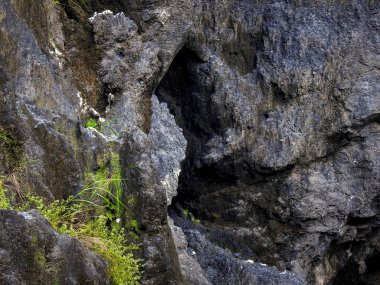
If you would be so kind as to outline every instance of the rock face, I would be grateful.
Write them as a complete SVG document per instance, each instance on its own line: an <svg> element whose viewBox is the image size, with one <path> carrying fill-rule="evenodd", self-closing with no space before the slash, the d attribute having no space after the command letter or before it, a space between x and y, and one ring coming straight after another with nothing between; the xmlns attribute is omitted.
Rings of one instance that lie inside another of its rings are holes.
<svg viewBox="0 0 380 285"><path fill-rule="evenodd" d="M2 98L0 112L0 171L10 173L22 165L23 160L36 161L26 172L25 188L48 198L62 198L81 190L84 171L95 170L109 158L110 144L118 146L126 182L125 199L135 201L131 207L139 221L145 261L143 284L307 284L326 285L379 283L380 243L379 239L380 183L380 2L372 0L313 0L133 1L89 1L61 0L61 6L50 0L39 1L5 0L0 3L0 93ZM83 127L90 116L101 119L101 131Z"/></svg>
<svg viewBox="0 0 380 285"><path fill-rule="evenodd" d="M229 248L244 258L256 260L295 272L311 284L346 284L354 279L357 284L371 282L359 276L372 266L378 255L377 229L378 225L379 165L379 96L380 92L378 64L379 54L379 5L373 2L359 3L345 1L339 4L329 4L316 1L312 4L271 1L262 4L237 1L225 6L211 3L203 17L217 12L211 23L203 19L202 24L212 25L212 29L195 30L191 41L177 55L157 90L158 97L168 103L188 141L188 148L176 201L203 221L206 227L206 239L220 246ZM358 256L351 249L368 244L368 240L372 240L366 254ZM355 270L344 277L347 264Z"/></svg>
<svg viewBox="0 0 380 285"><path fill-rule="evenodd" d="M0 283L5 285L40 284L95 284L93 285L109 284L108 269L108 265L104 259L94 254L87 249L78 241L66 235L59 234L51 226L36 210L25 212L21 212L0 210L0 267L1 271L0 278Z"/></svg>
<svg viewBox="0 0 380 285"><path fill-rule="evenodd" d="M227 248L222 248L211 242L205 234L207 230L199 224L197 225L185 218L177 216L174 211L170 213L176 221L177 226L170 224L175 238L180 265L185 284L256 284L267 285L271 284L282 285L290 284L299 285L307 284L302 279L298 277L293 273L285 270L280 273L275 267L270 267L266 264L255 262L250 259L245 259L239 254L233 253Z"/></svg>

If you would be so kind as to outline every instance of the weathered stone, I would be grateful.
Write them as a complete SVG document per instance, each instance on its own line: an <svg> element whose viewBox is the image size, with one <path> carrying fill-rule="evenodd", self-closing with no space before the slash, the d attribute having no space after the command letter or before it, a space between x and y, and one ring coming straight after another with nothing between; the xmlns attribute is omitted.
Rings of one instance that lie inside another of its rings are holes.
<svg viewBox="0 0 380 285"><path fill-rule="evenodd" d="M161 211L170 205L173 197L177 195L178 177L180 170L180 163L185 157L186 142L181 130L176 126L174 118L170 113L165 103L160 103L154 94L152 100L152 122L149 134L146 134L136 126L131 138L125 137L125 144L122 149L122 159L125 164L126 169L130 169L126 174L129 193L132 197L137 197L137 204L135 210L141 224L142 231L141 236L144 245L145 269L145 284L174 284L180 282L181 278L178 266L178 259L175 253L175 249L167 219L167 211Z"/></svg>
<svg viewBox="0 0 380 285"><path fill-rule="evenodd" d="M79 241L68 236L59 233L54 230L45 218L40 215L35 209L27 212L21 212L0 210L0 268L1 272L0 277L0 283L5 285L38 284L92 284L96 285L109 284L108 267L107 262L101 257L96 255L83 246Z"/></svg>
<svg viewBox="0 0 380 285"><path fill-rule="evenodd" d="M84 170L97 169L100 161L108 160L110 142L120 145L123 170L127 183L126 196L137 203L132 207L140 223L145 263L144 284L178 284L268 283L271 277L276 284L303 284L299 277L312 284L325 285L376 283L379 272L374 265L379 259L378 232L379 208L379 163L380 65L380 4L374 0L308 1L295 0L151 1L86 1L62 0L60 7L47 0L41 2L4 0L0 4L0 92L3 96L0 126L19 149L5 152L6 143L0 143L1 172L10 172L22 159L39 161L29 172L28 189L52 199L75 193L81 188ZM101 132L81 127L90 114L102 121ZM175 213L185 209L201 220L202 226L185 221ZM272 267L294 272L281 275ZM172 222L168 217L168 205L172 210ZM255 262L270 264L267 270ZM240 275L239 266L243 266L244 277Z"/></svg>

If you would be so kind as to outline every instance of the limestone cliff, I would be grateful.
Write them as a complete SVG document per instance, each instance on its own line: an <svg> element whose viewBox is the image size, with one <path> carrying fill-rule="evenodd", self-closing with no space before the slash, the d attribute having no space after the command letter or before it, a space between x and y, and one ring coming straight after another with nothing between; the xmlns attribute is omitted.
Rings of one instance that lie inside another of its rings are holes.
<svg viewBox="0 0 380 285"><path fill-rule="evenodd" d="M64 198L81 190L85 171L96 170L110 155L111 148L118 150L127 186L124 190L125 199L136 199L132 210L139 221L144 263L143 284L313 284L317 285L362 284L380 284L380 230L380 2L376 0L206 0L184 1L60 0L1 0L0 6L0 172L10 174L23 160L36 161L28 172L25 189L49 199ZM85 127L88 118L94 118L100 125L99 129ZM82 284L69 281L61 284Z"/></svg>

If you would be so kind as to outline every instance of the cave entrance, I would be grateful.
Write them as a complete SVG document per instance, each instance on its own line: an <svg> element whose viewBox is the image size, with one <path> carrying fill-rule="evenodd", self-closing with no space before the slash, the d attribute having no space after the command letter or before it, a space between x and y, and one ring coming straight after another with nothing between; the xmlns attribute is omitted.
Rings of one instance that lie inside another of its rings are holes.
<svg viewBox="0 0 380 285"><path fill-rule="evenodd" d="M250 227L252 223L263 225L267 224L269 218L265 209L252 203L247 205L247 196L261 189L247 188L238 184L242 181L248 185L253 185L259 181L263 181L268 189L267 193L275 191L269 176L255 172L245 160L246 156L244 153L234 153L225 156L221 149L221 158L211 161L204 158L215 148L210 146L210 142L225 135L226 130L235 128L235 123L228 106L221 106L220 102L224 92L221 87L224 83L212 62L204 61L192 50L185 47L179 51L155 92L160 101L167 103L169 110L175 117L177 125L182 129L187 142L186 157L182 164L182 169L177 190L177 194L168 210L174 221L186 211L190 217L201 220L202 230L209 241L221 248L227 248L242 259L250 259L260 257L264 263L273 262L266 256L271 256L267 249L250 236L249 229L239 237L228 229L232 227ZM248 207L241 206L236 203L242 203ZM280 177L275 181L280 181Z"/></svg>
<svg viewBox="0 0 380 285"><path fill-rule="evenodd" d="M160 101L166 102L170 111L174 115L177 125L182 129L187 142L186 158L182 165L182 169L179 181L178 194L174 199L172 205L177 204L190 209L193 214L200 214L195 205L186 203L189 201L194 201L198 198L196 191L192 191L193 187L189 182L194 181L196 169L200 164L199 159L202 155L204 149L204 145L208 140L217 127L217 123L213 117L211 108L212 104L211 99L214 89L210 65L209 63L201 60L197 53L185 47L178 52L169 69L157 88L155 92Z"/></svg>
<svg viewBox="0 0 380 285"><path fill-rule="evenodd" d="M353 285L376 285L380 284L380 251L375 251L372 255L368 256L365 261L365 271L361 272L361 266L351 257L344 267L338 271L334 279L332 280L331 285L344 285L348 284Z"/></svg>
<svg viewBox="0 0 380 285"><path fill-rule="evenodd" d="M213 101L215 93L215 85L218 79L211 62L205 61L194 51L185 47L178 52L171 65L155 92L160 101L167 103L170 112L174 115L177 125L182 129L187 142L186 158L182 164L182 169L179 179L178 193L172 204L188 210L197 217L206 220L214 219L212 212L217 212L225 206L217 203L223 199L214 200L212 204L206 201L211 193L215 193L222 189L236 184L236 178L230 174L232 166L235 162L233 158L226 162L229 166L204 163L203 158L208 150L207 143L216 135L222 135L223 131L230 127L231 122L221 119L220 112Z"/></svg>

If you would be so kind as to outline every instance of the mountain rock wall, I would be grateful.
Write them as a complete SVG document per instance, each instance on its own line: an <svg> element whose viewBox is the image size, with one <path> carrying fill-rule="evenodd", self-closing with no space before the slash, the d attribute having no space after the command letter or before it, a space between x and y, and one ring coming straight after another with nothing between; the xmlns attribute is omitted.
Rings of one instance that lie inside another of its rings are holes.
<svg viewBox="0 0 380 285"><path fill-rule="evenodd" d="M97 170L117 148L126 182L125 199L134 199L132 209L140 224L145 269L142 284L307 284L326 285L379 283L380 272L376 266L380 258L379 224L380 196L380 2L373 0L313 0L115 1L88 1L62 0L57 4L50 0L37 1L5 0L0 2L0 170L6 175L31 160L23 187L47 198L64 198L81 190L85 171ZM84 127L89 117L97 119L101 126L98 130Z"/></svg>

